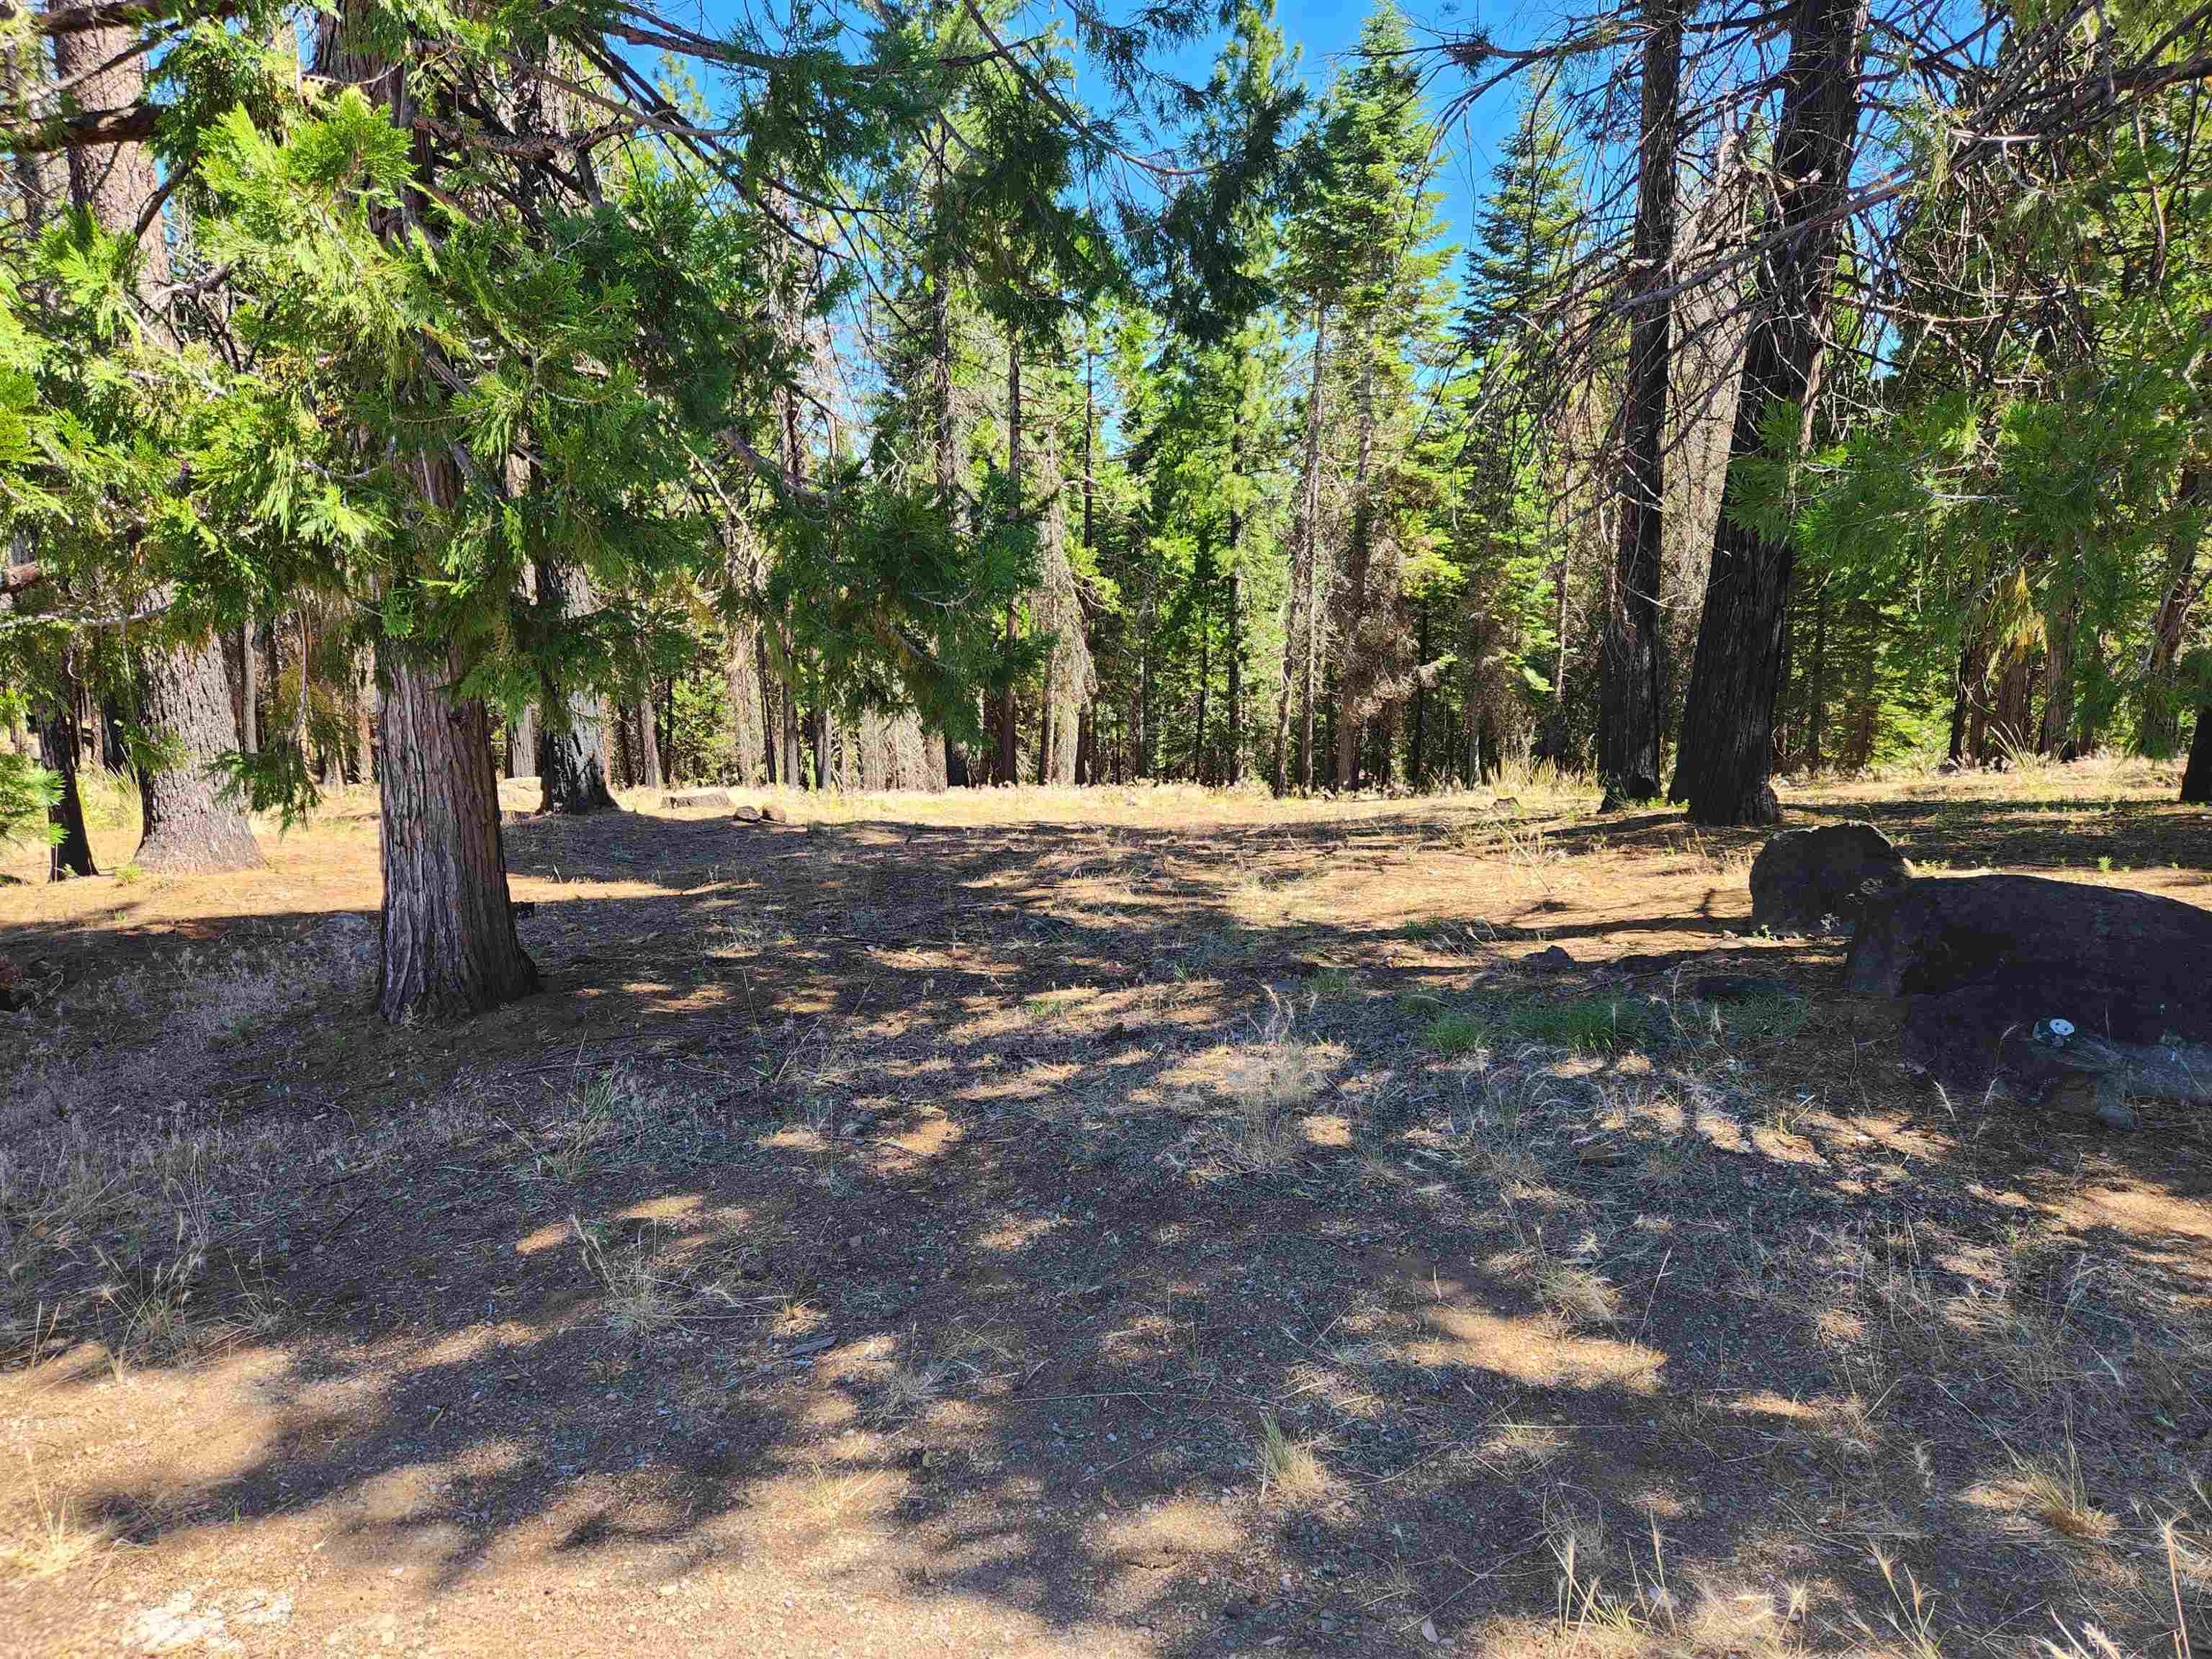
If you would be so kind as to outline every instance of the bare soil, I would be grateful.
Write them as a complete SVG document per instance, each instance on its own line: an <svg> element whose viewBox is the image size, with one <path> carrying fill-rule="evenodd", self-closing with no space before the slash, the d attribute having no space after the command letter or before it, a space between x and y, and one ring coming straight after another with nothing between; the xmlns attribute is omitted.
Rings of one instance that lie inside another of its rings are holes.
<svg viewBox="0 0 2212 1659"><path fill-rule="evenodd" d="M1698 831L1668 811L1595 818L1580 797L1313 803L1143 788L782 800L788 825L649 806L576 822L521 816L505 832L544 994L463 1026L391 1030L371 1014L377 872L373 793L352 791L249 875L125 878L0 889L0 950L44 1000L1 1020L0 1650L10 1654L1301 1655L1990 1653L2173 1655L2212 1635L2212 1126L2154 1102L2126 1136L2003 1100L1954 1100L1899 1066L1886 1016L1837 994L1842 940L1750 935L1745 873L1757 836ZM2090 768L1790 792L1794 819L1871 817L1924 867L2027 869L2212 902L2212 820L2146 769ZM130 853L118 822L97 848L107 869Z"/></svg>

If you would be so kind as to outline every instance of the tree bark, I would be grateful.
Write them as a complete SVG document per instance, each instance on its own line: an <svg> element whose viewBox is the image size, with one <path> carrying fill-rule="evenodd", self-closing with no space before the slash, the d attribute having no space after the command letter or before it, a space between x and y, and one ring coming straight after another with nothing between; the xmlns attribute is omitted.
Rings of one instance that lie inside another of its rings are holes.
<svg viewBox="0 0 2212 1659"><path fill-rule="evenodd" d="M2136 726L2136 751L2151 758L2166 758L2179 747L2181 702L2174 676L2190 614L2203 589L2195 575L2203 540L2197 511L2203 493L2203 471L2194 466L2185 469L2176 491L2176 506L2185 516L2169 545L2166 579L2159 607L2153 620L2142 678L2142 708Z"/></svg>
<svg viewBox="0 0 2212 1659"><path fill-rule="evenodd" d="M2185 804L2212 805L2212 696L2209 696L2197 706L2193 738L2179 798Z"/></svg>
<svg viewBox="0 0 2212 1659"><path fill-rule="evenodd" d="M1641 305L1632 323L1614 592L1601 661L1600 773L1609 799L1633 799L1656 793L1661 772L1661 592L1664 581L1663 458L1670 375L1672 303L1662 297L1671 282L1676 214L1675 164L1678 144L1678 91L1682 34L1681 0L1647 0L1644 11L1638 195L1630 277L1631 294Z"/></svg>
<svg viewBox="0 0 2212 1659"><path fill-rule="evenodd" d="M1820 387L1821 348L1859 125L1867 0L1797 0L1774 164L1778 211L1771 242L1759 260L1754 313L1730 449L1731 464L1763 453L1763 425L1778 406L1795 405L1808 418ZM1693 821L1714 825L1768 823L1777 813L1771 786L1773 720L1793 553L1789 539L1771 540L1746 528L1724 512L1719 524L1686 702L1673 799L1687 801Z"/></svg>
<svg viewBox="0 0 2212 1659"><path fill-rule="evenodd" d="M1299 680L1296 653L1302 636L1310 642L1315 622L1309 593L1317 539L1321 482L1319 460L1322 417L1322 392L1328 324L1328 307L1316 304L1314 356L1304 429L1299 514L1294 531L1293 559L1285 632L1285 649L1277 712L1274 756L1274 791L1279 797L1288 787L1288 743L1291 710ZM1302 753L1309 757L1304 763L1305 787L1310 789L1310 667L1304 676L1307 684L1307 711Z"/></svg>
<svg viewBox="0 0 2212 1659"><path fill-rule="evenodd" d="M149 651L144 720L163 751L163 764L143 781L143 842L132 860L146 869L173 872L259 867L263 861L243 811L224 794L212 765L217 757L239 746L220 643L211 636ZM130 235L161 187L153 156L143 143L74 145L67 152L71 195L109 234ZM56 78L84 109L124 109L143 101L144 59L131 54L135 29L119 26L64 33L54 40ZM155 316L171 274L168 249L158 216L139 243L138 280L142 296Z"/></svg>
<svg viewBox="0 0 2212 1659"><path fill-rule="evenodd" d="M1373 389L1375 348L1371 337L1359 340L1362 359L1355 412L1356 447L1352 484L1352 517L1343 574L1343 613L1339 635L1339 710L1335 757L1335 782L1340 792L1353 790L1359 780L1359 748L1375 669L1361 639L1368 604L1372 544L1373 507L1370 495L1376 417Z"/></svg>
<svg viewBox="0 0 2212 1659"><path fill-rule="evenodd" d="M542 677L538 764L544 812L580 815L616 808L606 770L607 736L600 695L587 688L574 688L563 693L548 672ZM538 568L538 580L540 594L558 599L564 617L588 615L592 602L588 577L582 572L548 565Z"/></svg>
<svg viewBox="0 0 2212 1659"><path fill-rule="evenodd" d="M216 757L236 745L228 691L218 646L210 639L201 646L148 653L144 665L145 722L167 750L161 764L142 778L143 839L132 861L149 872L228 871L263 867L264 860L246 819L234 802L223 797L212 765Z"/></svg>
<svg viewBox="0 0 2212 1659"><path fill-rule="evenodd" d="M1231 787L1241 780L1243 722L1243 630L1241 568L1232 562L1228 582L1225 652L1226 686L1226 736L1224 781ZM1241 526L1231 518L1231 557L1237 557L1237 543Z"/></svg>
<svg viewBox="0 0 2212 1659"><path fill-rule="evenodd" d="M636 705L639 727L639 760L643 772L640 781L645 787L656 789L664 787L664 770L661 761L653 688L649 681L642 689Z"/></svg>
<svg viewBox="0 0 2212 1659"><path fill-rule="evenodd" d="M1006 677L998 715L996 781L1008 784L1018 783L1017 691L1012 672L1012 654L1017 638L1017 605L1009 601L1005 620ZM1021 357L1018 337L1010 330L1007 353L1007 406L1008 473L1018 514L1026 510L1023 499Z"/></svg>
<svg viewBox="0 0 2212 1659"><path fill-rule="evenodd" d="M61 838L50 849L49 881L61 881L74 876L97 875L86 828L77 778L81 752L80 730L76 719L76 683L64 664L58 696L41 701L34 714L41 765L57 775L60 781L59 799L48 809L49 823L61 830Z"/></svg>
<svg viewBox="0 0 2212 1659"><path fill-rule="evenodd" d="M240 712L239 732L241 752L251 755L258 750L257 664L253 625L250 621L242 625L240 635Z"/></svg>
<svg viewBox="0 0 2212 1659"><path fill-rule="evenodd" d="M450 678L388 647L380 653L382 861L385 888L378 1009L388 1021L465 1017L536 989L539 980L515 933L503 855L495 777L489 764L489 717L482 702L450 696Z"/></svg>
<svg viewBox="0 0 2212 1659"><path fill-rule="evenodd" d="M539 737L535 703L526 706L508 720L505 774L510 778L530 775L538 765Z"/></svg>
<svg viewBox="0 0 2212 1659"><path fill-rule="evenodd" d="M378 754L384 887L378 1007L393 1023L477 1012L535 988L538 976L516 937L504 863L495 779L490 762L488 714L482 702L450 695L457 668L449 658L440 669L387 642L379 646ZM390 59L360 40L358 14L348 13L321 21L317 68L331 80L362 88L401 131L412 131L414 108L407 82ZM449 456L435 452L419 457L411 466L413 486L433 512L450 507L461 493L458 466ZM395 209L380 210L380 234L398 237L423 205L417 190ZM427 144L417 136L414 158L417 185L428 185L432 165Z"/></svg>

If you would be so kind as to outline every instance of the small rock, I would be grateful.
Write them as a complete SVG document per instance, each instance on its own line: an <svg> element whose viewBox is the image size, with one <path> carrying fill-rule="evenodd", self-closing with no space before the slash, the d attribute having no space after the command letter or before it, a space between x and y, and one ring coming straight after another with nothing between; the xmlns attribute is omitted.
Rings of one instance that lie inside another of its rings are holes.
<svg viewBox="0 0 2212 1659"><path fill-rule="evenodd" d="M771 804L761 808L761 817L763 822L777 824L788 824L790 821L788 813L781 806Z"/></svg>
<svg viewBox="0 0 2212 1659"><path fill-rule="evenodd" d="M734 820L744 823L757 823L762 820L762 810L750 805L739 805L735 807L732 815Z"/></svg>
<svg viewBox="0 0 2212 1659"><path fill-rule="evenodd" d="M1577 965L1574 957L1563 947L1554 945L1523 958L1522 965L1528 969L1542 972L1557 972L1571 970Z"/></svg>
<svg viewBox="0 0 2212 1659"><path fill-rule="evenodd" d="M1432 1620L1425 1619L1420 1627L1420 1634L1425 1640L1431 1644L1437 1644L1441 1638L1437 1629Z"/></svg>

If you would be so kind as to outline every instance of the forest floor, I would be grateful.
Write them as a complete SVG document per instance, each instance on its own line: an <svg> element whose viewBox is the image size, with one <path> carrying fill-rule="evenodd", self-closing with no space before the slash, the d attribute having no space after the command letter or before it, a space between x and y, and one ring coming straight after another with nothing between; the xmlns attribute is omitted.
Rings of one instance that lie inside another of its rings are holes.
<svg viewBox="0 0 2212 1659"><path fill-rule="evenodd" d="M657 805L579 822L521 817L506 836L543 993L463 1027L387 1029L370 1013L378 885L374 793L350 790L244 877L103 878L0 890L0 950L46 999L0 1021L0 1648L9 1653L1143 1656L1896 1653L2174 1656L2212 1637L2212 1122L2153 1103L2131 1134L1996 1101L1950 1099L1902 1068L1882 1016L1838 994L1839 942L1751 934L1745 878L1756 834L1699 832L1666 811L1596 818L1587 794L1274 805L1261 795L1146 788L787 800L787 826ZM2212 902L2212 820L2148 768L2097 766L1787 791L1793 822L1869 817L1925 868L2031 870ZM104 869L128 855L129 826L110 802L96 829ZM1771 988L1708 1005L1698 981L1724 971ZM1574 965L1539 973L1526 958L1556 943Z"/></svg>

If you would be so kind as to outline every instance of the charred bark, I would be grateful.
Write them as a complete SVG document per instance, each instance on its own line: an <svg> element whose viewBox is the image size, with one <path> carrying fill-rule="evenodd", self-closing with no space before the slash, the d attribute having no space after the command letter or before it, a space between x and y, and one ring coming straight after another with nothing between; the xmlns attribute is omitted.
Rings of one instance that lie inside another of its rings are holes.
<svg viewBox="0 0 2212 1659"><path fill-rule="evenodd" d="M1775 158L1778 221L1759 265L1757 301L1730 447L1731 463L1761 454L1766 421L1784 405L1810 412L1820 390L1822 344L1859 122L1866 0L1797 0ZM1771 786L1773 723L1794 549L1787 538L1767 538L1724 514L1719 524L1686 708L1673 799L1687 801L1692 820L1711 825L1771 822L1777 811Z"/></svg>
<svg viewBox="0 0 2212 1659"><path fill-rule="evenodd" d="M1601 663L1600 772L1609 801L1645 799L1656 793L1661 772L1661 593L1664 580L1663 458L1669 387L1672 306L1663 296L1671 279L1676 214L1675 171L1682 19L1680 0L1650 0L1644 9L1638 195L1629 283L1638 310L1632 325L1613 605L1609 607Z"/></svg>

